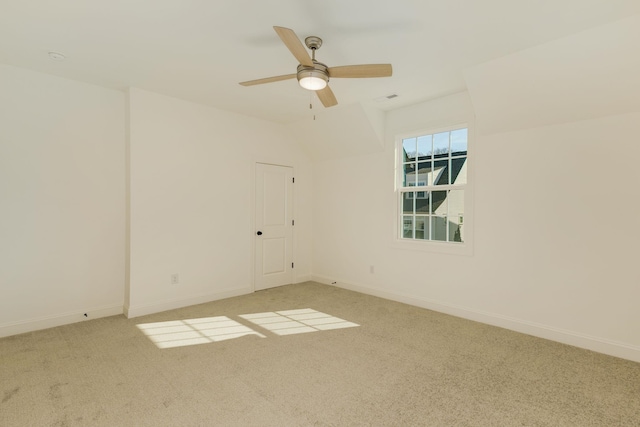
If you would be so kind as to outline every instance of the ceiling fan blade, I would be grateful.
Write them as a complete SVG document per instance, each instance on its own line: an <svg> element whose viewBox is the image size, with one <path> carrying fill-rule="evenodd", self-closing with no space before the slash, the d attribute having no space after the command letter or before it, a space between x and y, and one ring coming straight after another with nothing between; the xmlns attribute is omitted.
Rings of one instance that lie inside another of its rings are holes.
<svg viewBox="0 0 640 427"><path fill-rule="evenodd" d="M296 78L297 74L286 74L288 75L284 75L276 76L248 81L238 83L243 86L249 86L280 81L289 79Z"/></svg>
<svg viewBox="0 0 640 427"><path fill-rule="evenodd" d="M313 66L313 61L306 49L294 31L288 28L274 26L273 28L286 46L291 52L300 64L307 66Z"/></svg>
<svg viewBox="0 0 640 427"><path fill-rule="evenodd" d="M316 93L318 97L324 106L325 107L329 107L337 105L337 100L333 92L330 88L329 86L324 87L326 88L316 91Z"/></svg>
<svg viewBox="0 0 640 427"><path fill-rule="evenodd" d="M384 77L388 77L392 75L392 68L391 64L366 64L362 65L354 65L331 67L327 70L331 78L363 78Z"/></svg>

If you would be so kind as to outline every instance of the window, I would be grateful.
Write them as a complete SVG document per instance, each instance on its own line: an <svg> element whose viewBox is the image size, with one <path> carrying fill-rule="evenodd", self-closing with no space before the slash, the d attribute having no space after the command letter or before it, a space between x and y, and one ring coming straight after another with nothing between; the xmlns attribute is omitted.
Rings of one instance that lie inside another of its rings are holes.
<svg viewBox="0 0 640 427"><path fill-rule="evenodd" d="M466 126L458 126L447 130L402 138L398 140L398 170L397 182L399 219L398 238L402 240L429 241L460 243L465 241L464 217L465 193L467 182L467 159L468 131Z"/></svg>

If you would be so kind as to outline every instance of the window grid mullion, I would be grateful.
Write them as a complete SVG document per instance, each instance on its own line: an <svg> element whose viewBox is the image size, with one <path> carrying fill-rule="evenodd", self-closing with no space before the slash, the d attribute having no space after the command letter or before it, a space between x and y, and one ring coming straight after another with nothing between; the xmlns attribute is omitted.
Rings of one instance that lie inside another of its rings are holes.
<svg viewBox="0 0 640 427"><path fill-rule="evenodd" d="M433 192L432 190L429 194L427 211L428 229L429 233L428 236L428 240L433 240L432 221L432 214L433 196Z"/></svg>
<svg viewBox="0 0 640 427"><path fill-rule="evenodd" d="M450 231L449 210L449 205L450 197L449 199L450 191L451 190L445 190L447 191L446 202L447 200L447 205L445 213L445 221L446 227L445 231L446 235L445 242L449 242Z"/></svg>
<svg viewBox="0 0 640 427"><path fill-rule="evenodd" d="M413 215L414 225L414 234L413 236L414 240L418 238L417 233L418 235L418 230L417 226L418 222L418 206L417 191L415 195L416 197L416 201L414 205Z"/></svg>

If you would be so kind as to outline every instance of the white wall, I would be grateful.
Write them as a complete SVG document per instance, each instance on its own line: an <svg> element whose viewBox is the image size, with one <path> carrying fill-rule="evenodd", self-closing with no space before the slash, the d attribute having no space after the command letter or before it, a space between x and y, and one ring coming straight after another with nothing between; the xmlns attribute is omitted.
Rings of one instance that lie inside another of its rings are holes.
<svg viewBox="0 0 640 427"><path fill-rule="evenodd" d="M470 180L474 181L473 246L471 255L457 255L401 249L394 245L394 135L426 127L459 123L465 116L473 122L473 111L465 93L388 113L385 152L325 161L314 164L314 274L318 280L389 298L640 361L640 291L636 246L640 236L640 205L637 197L640 172L636 165L640 150L636 137L640 132L640 113L632 113L499 134L470 138Z"/></svg>
<svg viewBox="0 0 640 427"><path fill-rule="evenodd" d="M254 166L257 161L293 166L296 179L294 190L294 209L296 221L294 232L294 252L296 281L306 280L310 272L311 211L310 194L311 169L308 157L286 133L283 126L132 88L129 95L130 193L130 264L128 317L133 317L149 313L249 292L253 290L253 210ZM180 285L170 284L170 276L179 273Z"/></svg>
<svg viewBox="0 0 640 427"><path fill-rule="evenodd" d="M0 336L82 320L86 312L90 318L122 313L125 250L125 98L123 93L8 66L0 66Z"/></svg>
<svg viewBox="0 0 640 427"><path fill-rule="evenodd" d="M640 57L637 53L640 49L640 14L629 17L536 46L471 67L465 71L465 80L477 112L479 133L488 134L594 118L640 110Z"/></svg>
<svg viewBox="0 0 640 427"><path fill-rule="evenodd" d="M500 282L492 300L485 303L487 310L604 340L640 348L640 311L636 308L640 297L640 274L637 268L637 243L640 236L640 203L637 197L640 171L637 167L640 147L636 142L640 129L640 112L494 135L479 139L476 168L476 254L481 265L494 264L496 272L483 271L484 283Z"/></svg>
<svg viewBox="0 0 640 427"><path fill-rule="evenodd" d="M344 105L321 109L308 118L286 125L286 130L309 154L313 161L350 156L382 151L384 135L384 112L359 104Z"/></svg>

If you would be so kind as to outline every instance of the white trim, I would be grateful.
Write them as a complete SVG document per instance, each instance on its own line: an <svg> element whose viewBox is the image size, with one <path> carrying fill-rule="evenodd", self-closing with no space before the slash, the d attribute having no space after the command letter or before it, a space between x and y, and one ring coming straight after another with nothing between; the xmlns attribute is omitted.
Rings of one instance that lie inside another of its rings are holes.
<svg viewBox="0 0 640 427"><path fill-rule="evenodd" d="M581 348L640 363L640 346L636 346L603 338L554 327L538 323L487 312L471 309L467 307L448 304L433 300L401 294L367 286L350 283L340 280L315 275L311 278L317 282L334 286L362 293L427 309L486 324Z"/></svg>
<svg viewBox="0 0 640 427"><path fill-rule="evenodd" d="M173 299L126 307L124 313L127 318L132 318L160 312L205 303L227 298L249 294L253 292L251 285L241 288L230 289L213 293L178 299Z"/></svg>
<svg viewBox="0 0 640 427"><path fill-rule="evenodd" d="M302 283L314 280L312 275L306 274L298 276L294 276L294 284Z"/></svg>
<svg viewBox="0 0 640 427"><path fill-rule="evenodd" d="M4 337L56 327L104 317L119 315L123 314L123 308L122 304L91 308L84 311L77 311L19 321L0 325L0 337Z"/></svg>
<svg viewBox="0 0 640 427"><path fill-rule="evenodd" d="M431 240L401 239L394 235L394 240L391 245L392 248L402 250L407 250L445 254L467 256L472 256L473 252L471 244L467 241L463 242L448 242Z"/></svg>

